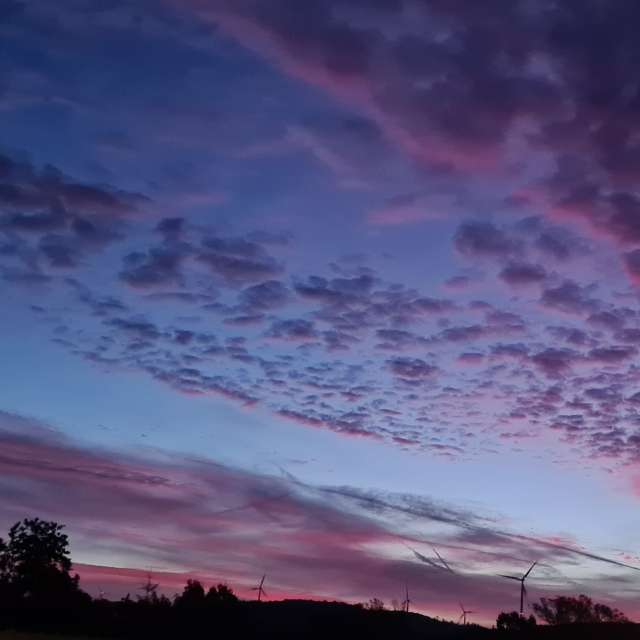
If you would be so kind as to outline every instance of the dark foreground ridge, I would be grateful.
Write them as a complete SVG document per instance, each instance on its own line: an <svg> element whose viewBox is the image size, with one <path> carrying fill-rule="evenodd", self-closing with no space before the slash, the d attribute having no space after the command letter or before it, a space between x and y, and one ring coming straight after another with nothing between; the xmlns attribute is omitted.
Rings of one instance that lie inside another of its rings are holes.
<svg viewBox="0 0 640 640"><path fill-rule="evenodd" d="M175 607L149 606L131 601L128 605L121 602L95 601L80 609L31 610L23 616L15 610L2 612L2 627L49 634L71 638L75 636L103 638L199 638L203 637L281 639L306 638L314 640L337 640L359 638L382 640L401 638L426 640L518 638L536 640L628 640L640 638L640 625L629 623L609 623L538 626L526 631L506 631L437 620L420 614L397 611L371 611L360 606L338 602L295 600L270 602L241 601L212 610L177 611Z"/></svg>

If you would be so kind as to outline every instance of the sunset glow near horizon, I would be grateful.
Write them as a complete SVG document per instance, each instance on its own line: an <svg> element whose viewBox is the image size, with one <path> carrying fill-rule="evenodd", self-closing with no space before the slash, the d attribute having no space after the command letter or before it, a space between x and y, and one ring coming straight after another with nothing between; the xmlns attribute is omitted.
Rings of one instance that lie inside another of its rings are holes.
<svg viewBox="0 0 640 640"><path fill-rule="evenodd" d="M640 85L637 80L639 4L634 2L395 0L62 0L54 3L0 0L0 528L33 515L65 523L83 589L115 598L135 593L149 571L168 595L180 590L187 577L230 584L243 598L265 573L268 597L401 601L407 584L415 611L457 620L460 601L484 624L519 606L519 586L497 574L521 574L537 560L527 585L530 604L542 596L585 593L640 619L640 366L640 195Z"/></svg>

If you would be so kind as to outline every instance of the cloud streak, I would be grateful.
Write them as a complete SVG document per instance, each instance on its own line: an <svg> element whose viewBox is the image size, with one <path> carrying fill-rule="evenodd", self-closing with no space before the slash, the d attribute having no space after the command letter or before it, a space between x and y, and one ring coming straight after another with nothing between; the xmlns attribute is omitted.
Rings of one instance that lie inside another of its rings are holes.
<svg viewBox="0 0 640 640"><path fill-rule="evenodd" d="M339 595L352 601L374 595L392 597L402 576L412 583L412 595L424 610L438 611L447 597L478 596L481 585L485 591L479 604L488 620L509 599L508 590L491 574L517 554L571 567L578 560L594 560L624 569L629 566L571 546L547 542L542 539L506 533L478 524L486 518L417 496L379 495L348 487L315 487L288 476L270 476L224 466L205 458L168 456L161 451L124 455L102 449L87 449L34 419L1 413L3 507L0 516L5 525L27 512L68 522L77 567L87 587L108 590L113 597L136 588L146 569L140 563L154 566L154 577L167 591L177 590L186 576L197 576L209 581L227 579L246 594L256 572L268 568L274 594ZM430 535L449 551L447 561L429 558L415 546L429 543ZM83 560L90 555L106 561L118 559L119 567L94 566ZM423 530L412 535L401 532L412 523ZM483 554L487 543L491 548L491 561ZM463 570L453 573L450 562ZM563 589L563 584L555 582L552 589ZM543 569L549 581L555 576ZM315 578L309 583L309 570Z"/></svg>

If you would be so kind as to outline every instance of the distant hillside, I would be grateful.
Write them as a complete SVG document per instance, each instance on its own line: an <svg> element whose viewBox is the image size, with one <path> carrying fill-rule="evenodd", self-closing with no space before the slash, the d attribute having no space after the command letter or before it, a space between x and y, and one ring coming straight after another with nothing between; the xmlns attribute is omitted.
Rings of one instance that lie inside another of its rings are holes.
<svg viewBox="0 0 640 640"><path fill-rule="evenodd" d="M242 605L246 609L247 619L252 621L245 630L265 638L319 638L335 640L343 638L367 638L371 639L408 638L431 638L435 639L464 638L489 638L493 636L493 631L474 625L463 626L437 620L420 614L389 611L369 611L356 606L338 602L329 602L298 600L286 600L275 602L247 602Z"/></svg>

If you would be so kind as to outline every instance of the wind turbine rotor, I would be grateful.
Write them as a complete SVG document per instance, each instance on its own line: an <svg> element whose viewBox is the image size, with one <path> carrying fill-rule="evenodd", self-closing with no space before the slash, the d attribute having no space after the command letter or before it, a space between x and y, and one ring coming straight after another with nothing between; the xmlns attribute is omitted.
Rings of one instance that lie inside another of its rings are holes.
<svg viewBox="0 0 640 640"><path fill-rule="evenodd" d="M522 579L526 579L533 569L537 564L537 561L535 561L524 575Z"/></svg>

